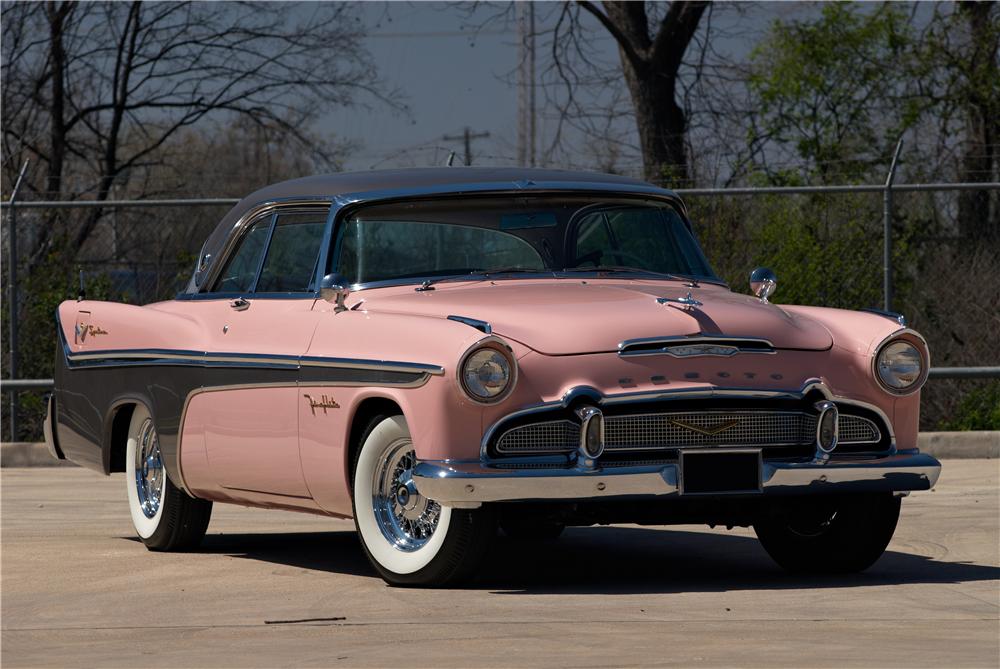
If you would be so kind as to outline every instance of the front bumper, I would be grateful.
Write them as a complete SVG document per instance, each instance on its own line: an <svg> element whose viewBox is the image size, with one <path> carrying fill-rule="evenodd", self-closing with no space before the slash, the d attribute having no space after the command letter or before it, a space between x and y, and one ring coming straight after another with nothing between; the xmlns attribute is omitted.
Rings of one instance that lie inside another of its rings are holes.
<svg viewBox="0 0 1000 669"><path fill-rule="evenodd" d="M447 506L474 507L486 502L546 500L585 500L628 497L682 497L681 468L676 464L588 469L572 468L497 469L478 462L436 461L420 461L413 470L413 481L420 493ZM940 473L940 463L932 456L913 451L880 457L852 457L834 458L827 461L797 462L763 461L761 468L761 485L759 492L739 494L797 495L851 492L896 492L926 490L935 485ZM727 494L710 493L698 497Z"/></svg>

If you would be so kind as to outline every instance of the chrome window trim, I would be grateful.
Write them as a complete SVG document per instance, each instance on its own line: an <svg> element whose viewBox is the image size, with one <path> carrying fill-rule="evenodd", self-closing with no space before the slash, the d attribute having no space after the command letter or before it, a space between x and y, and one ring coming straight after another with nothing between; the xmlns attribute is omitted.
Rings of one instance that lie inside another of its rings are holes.
<svg viewBox="0 0 1000 669"><path fill-rule="evenodd" d="M270 248L275 232L278 215L277 209L270 213L270 222L267 235L251 287L247 292L255 294L263 268L270 252Z"/></svg>
<svg viewBox="0 0 1000 669"><path fill-rule="evenodd" d="M358 206L405 200L428 199L442 196L535 194L621 195L627 197L642 197L667 203L677 208L683 216L685 225L694 232L684 201L673 192L650 185L563 181L526 181L516 182L457 183L426 187L393 189L340 194L334 197L331 209L331 235L327 249L331 251L337 228L344 216ZM582 272L564 273L546 271L535 274L519 273L515 276L492 276L490 280L511 280L537 278L593 278L606 277L608 272ZM427 280L440 280L442 276L420 276L352 284L352 292L375 288L420 284ZM623 279L666 280L661 274L648 274L636 272L619 278ZM691 277L698 281L729 288L727 284L717 277ZM480 281L485 279L472 276L470 281Z"/></svg>
<svg viewBox="0 0 1000 669"><path fill-rule="evenodd" d="M260 293L238 292L194 293L181 293L175 296L175 301L199 301L222 300L232 300L240 297L247 298L254 300L293 299L317 299L319 295L318 291L308 291L304 292L278 292Z"/></svg>
<svg viewBox="0 0 1000 669"><path fill-rule="evenodd" d="M536 404L511 413L492 423L485 431L480 444L480 459L485 462L489 460L487 447L499 429L507 422L517 418L558 409L566 409L575 399L588 398L600 406L611 406L631 403L699 399L787 399L800 400L812 392L818 392L826 399L841 405L856 406L874 413L882 420L889 434L889 451L894 453L896 449L894 428L887 415L878 406L849 398L835 395L820 379L808 379L798 390L791 389L779 390L710 387L686 388L648 392L640 392L605 395L591 386L577 386L566 392L560 400Z"/></svg>
<svg viewBox="0 0 1000 669"><path fill-rule="evenodd" d="M684 357L721 356L708 353L689 356L678 356L667 350L629 352L629 347L663 343L666 349L666 345L712 344L733 347L740 353L776 354L776 350L772 342L764 338L754 337L695 335L681 335L677 336L653 337L624 340L619 343L617 348L619 357L635 357L661 355L670 355L674 357ZM738 345L742 342L751 342L764 344L768 346L770 350L755 348L745 348Z"/></svg>
<svg viewBox="0 0 1000 669"><path fill-rule="evenodd" d="M915 330L903 327L885 337L874 347L870 365L870 370L879 388L888 394L895 397L904 397L912 395L918 392L926 382L929 374L930 364L930 358L929 349L923 336ZM916 382L906 389L893 389L883 383L877 369L878 361L883 349L897 340L907 341L907 338L911 338L910 344L916 343L915 347L920 355L923 365L920 376Z"/></svg>
<svg viewBox="0 0 1000 669"><path fill-rule="evenodd" d="M263 201L249 208L234 224L222 246L215 255L214 261L200 285L208 287L214 286L222 268L250 225L263 215L268 213L275 214L284 209L300 207L308 207L317 208L325 205L328 209L332 209L335 198L328 196L312 196L306 197L300 196ZM217 294L208 289L202 291L199 286L198 294ZM333 221L328 213L326 224L328 228ZM274 219L272 219L271 228L273 232ZM322 246L319 254L323 256ZM264 253L266 257L267 246ZM324 235L324 241L328 238Z"/></svg>
<svg viewBox="0 0 1000 669"><path fill-rule="evenodd" d="M680 279L669 279L660 274L637 271L613 276L607 271L579 272L565 272L549 270L529 273L525 271L507 275L493 275L473 274L463 277L431 275L358 283L350 285L352 292L372 289L410 285L419 285L428 280L434 282L448 279L449 283L492 281L503 281L545 279L578 280L583 279L599 279L655 281L661 281L665 283L674 283L692 280L728 288L728 284L714 277L684 277Z"/></svg>

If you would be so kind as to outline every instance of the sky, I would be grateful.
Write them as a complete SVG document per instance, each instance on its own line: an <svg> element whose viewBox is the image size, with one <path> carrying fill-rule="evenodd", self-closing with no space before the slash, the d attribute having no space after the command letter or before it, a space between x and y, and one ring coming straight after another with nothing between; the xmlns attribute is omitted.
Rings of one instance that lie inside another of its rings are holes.
<svg viewBox="0 0 1000 669"><path fill-rule="evenodd" d="M514 77L519 57L516 26L493 22L477 33L476 28L493 8L487 7L470 15L467 7L437 3L371 2L359 6L364 22L369 28L365 43L387 89L398 89L410 112L394 113L381 104L335 110L320 119L319 129L357 143L359 148L347 157L344 168L351 170L444 164L451 149L462 155L462 140L444 140L443 136L460 136L467 125L474 133L488 132L490 136L473 141L474 164L491 165L513 164L516 154L518 100ZM816 5L805 3L759 3L734 12L735 5L714 14L713 25L726 35L717 44L721 51L744 58L773 20L804 17L816 11ZM604 58L617 59L615 42L608 36L591 44ZM552 128L542 127L543 141ZM542 101L539 97L539 115L545 115ZM540 15L546 6L537 7Z"/></svg>

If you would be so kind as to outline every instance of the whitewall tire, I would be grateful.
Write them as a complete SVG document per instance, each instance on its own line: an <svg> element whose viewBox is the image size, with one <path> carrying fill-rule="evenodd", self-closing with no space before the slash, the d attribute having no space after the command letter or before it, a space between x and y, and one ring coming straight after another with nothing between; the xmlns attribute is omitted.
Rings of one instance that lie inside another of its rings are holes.
<svg viewBox="0 0 1000 669"><path fill-rule="evenodd" d="M140 539L150 550L181 550L198 544L206 532L211 513L212 503L192 498L175 486L169 477L163 463L156 428L149 410L143 405L137 405L133 410L128 430L125 459L126 493L133 525Z"/></svg>
<svg viewBox="0 0 1000 669"><path fill-rule="evenodd" d="M411 479L415 456L406 420L402 415L382 416L372 419L364 433L353 463L352 480L355 524L367 556L384 580L393 585L449 585L463 581L472 576L484 556L489 542L496 531L496 521L491 509L462 510L444 506L419 494Z"/></svg>

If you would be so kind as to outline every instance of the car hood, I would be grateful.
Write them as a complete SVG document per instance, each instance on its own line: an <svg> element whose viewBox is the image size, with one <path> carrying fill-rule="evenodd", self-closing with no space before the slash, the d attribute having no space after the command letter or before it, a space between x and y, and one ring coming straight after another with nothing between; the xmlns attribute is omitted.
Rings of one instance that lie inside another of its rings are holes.
<svg viewBox="0 0 1000 669"><path fill-rule="evenodd" d="M381 290L366 291L363 308L368 311L401 313L445 318L454 315L489 322L494 334L513 339L543 354L562 355L616 351L621 341L638 338L695 335L716 335L767 338L777 349L824 350L832 346L832 336L823 325L807 317L790 314L777 305L760 303L755 297L734 293L723 287L705 284L692 289L675 282L660 282L553 279L544 281L520 280L437 285L433 290L416 291L412 288L388 293ZM687 309L658 303L656 297L683 298L689 293L703 305Z"/></svg>

